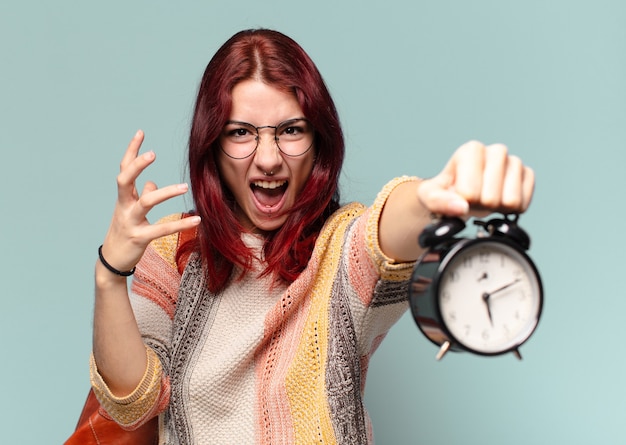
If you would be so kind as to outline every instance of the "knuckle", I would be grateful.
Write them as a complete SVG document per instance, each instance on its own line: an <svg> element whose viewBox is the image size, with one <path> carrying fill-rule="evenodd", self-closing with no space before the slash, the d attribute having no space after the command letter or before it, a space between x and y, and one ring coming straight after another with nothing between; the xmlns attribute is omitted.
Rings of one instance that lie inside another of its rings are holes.
<svg viewBox="0 0 626 445"><path fill-rule="evenodd" d="M492 152L505 156L508 154L508 148L505 144L499 143L494 143L485 148L491 152Z"/></svg>
<svg viewBox="0 0 626 445"><path fill-rule="evenodd" d="M497 196L493 195L489 195L487 196L483 196L481 201L480 203L482 207L489 208L497 208L503 204L499 198Z"/></svg>
<svg viewBox="0 0 626 445"><path fill-rule="evenodd" d="M485 146L481 141L475 140L470 140L463 145L468 149L481 149L485 147Z"/></svg>
<svg viewBox="0 0 626 445"><path fill-rule="evenodd" d="M124 187L128 185L129 183L128 176L122 172L121 172L117 175L116 179L116 182L119 188L120 187Z"/></svg>
<svg viewBox="0 0 626 445"><path fill-rule="evenodd" d="M502 206L504 209L511 210L520 210L522 207L522 197L518 195L514 195L516 196L508 196L503 198L502 202Z"/></svg>
<svg viewBox="0 0 626 445"><path fill-rule="evenodd" d="M484 153L485 145L481 142L477 140L470 140L464 144L459 148L459 152L463 155L468 156L480 156Z"/></svg>
<svg viewBox="0 0 626 445"><path fill-rule="evenodd" d="M145 209L150 207L150 200L146 197L145 193L138 198L137 203L140 206Z"/></svg>

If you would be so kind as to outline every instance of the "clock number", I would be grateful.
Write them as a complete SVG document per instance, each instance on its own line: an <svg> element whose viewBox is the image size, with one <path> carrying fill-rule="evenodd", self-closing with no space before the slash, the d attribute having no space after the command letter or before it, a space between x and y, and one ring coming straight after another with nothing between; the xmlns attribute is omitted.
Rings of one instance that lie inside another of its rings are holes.
<svg viewBox="0 0 626 445"><path fill-rule="evenodd" d="M519 299L520 301L524 301L525 300L527 295L526 294L526 293L525 289L521 289L520 291L520 295L521 294Z"/></svg>
<svg viewBox="0 0 626 445"><path fill-rule="evenodd" d="M463 256L463 267L466 268L472 268L472 266L473 258L469 256L465 256L464 258Z"/></svg>
<svg viewBox="0 0 626 445"><path fill-rule="evenodd" d="M459 281L460 277L460 275L458 271L456 270L454 270L450 272L449 275L450 282L454 283Z"/></svg>
<svg viewBox="0 0 626 445"><path fill-rule="evenodd" d="M479 262L485 264L485 263L489 263L490 253L489 251L485 250L481 250L479 253Z"/></svg>
<svg viewBox="0 0 626 445"><path fill-rule="evenodd" d="M490 337L490 333L488 329L483 330L481 337L482 335L483 340L488 341Z"/></svg>

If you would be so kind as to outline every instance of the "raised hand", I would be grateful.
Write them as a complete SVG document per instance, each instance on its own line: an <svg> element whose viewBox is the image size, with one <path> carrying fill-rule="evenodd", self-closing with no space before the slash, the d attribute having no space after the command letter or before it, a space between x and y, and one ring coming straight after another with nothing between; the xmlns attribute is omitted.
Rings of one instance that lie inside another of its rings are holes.
<svg viewBox="0 0 626 445"><path fill-rule="evenodd" d="M137 263L143 254L148 244L155 239L173 233L191 228L199 224L200 218L196 216L161 224L151 224L146 217L149 211L157 205L169 199L183 194L188 191L188 184L177 184L159 188L151 181L147 181L140 195L136 188L136 181L140 174L156 160L155 152L149 151L140 155L138 154L144 139L144 133L140 130L135 135L130 142L121 162L119 175L117 176L118 196L110 226L103 244L102 252L108 263L117 269L122 271L131 270Z"/></svg>

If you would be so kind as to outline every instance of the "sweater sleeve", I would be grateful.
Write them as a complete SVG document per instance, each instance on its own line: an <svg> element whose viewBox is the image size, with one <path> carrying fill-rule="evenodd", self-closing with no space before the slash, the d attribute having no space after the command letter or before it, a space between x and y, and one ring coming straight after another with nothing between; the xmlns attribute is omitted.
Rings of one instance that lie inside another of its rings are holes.
<svg viewBox="0 0 626 445"><path fill-rule="evenodd" d="M161 389L164 385L162 369L159 358L150 348L146 347L147 361L146 370L139 384L128 396L118 397L113 394L99 373L93 355L90 360L90 369L91 383L96 397L107 414L121 426L126 429L132 430L144 423L156 414L161 404L157 402L162 393Z"/></svg>
<svg viewBox="0 0 626 445"><path fill-rule="evenodd" d="M403 176L395 179L386 184L377 196L374 203L370 208L367 217L365 230L366 244L366 248L370 256L376 265L380 274L381 280L398 281L402 281L409 278L415 262L405 262L399 263L385 255L380 246L379 241L379 224L381 213L388 198L392 191L399 185L405 182L416 181L417 177Z"/></svg>
<svg viewBox="0 0 626 445"><path fill-rule="evenodd" d="M402 176L387 183L379 193L372 206L368 207L355 218L346 238L343 242L342 253L345 259L344 266L345 270L344 275L347 279L349 288L357 295L363 310L372 306L387 305L393 302L400 302L406 299L404 289L406 282L410 277L415 262L397 262L383 253L379 241L379 220L386 201L391 193L398 185L408 181L413 181L417 178Z"/></svg>

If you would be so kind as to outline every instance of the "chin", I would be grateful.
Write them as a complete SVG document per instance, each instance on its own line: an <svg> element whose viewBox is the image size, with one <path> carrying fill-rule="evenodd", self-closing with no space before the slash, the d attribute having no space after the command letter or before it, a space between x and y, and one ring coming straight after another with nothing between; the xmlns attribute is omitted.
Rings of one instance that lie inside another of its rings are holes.
<svg viewBox="0 0 626 445"><path fill-rule="evenodd" d="M254 228L254 231L263 232L270 232L275 231L281 228L284 224L286 220L286 216L281 216L283 217L271 218L271 217L263 221L259 221L255 224L253 224Z"/></svg>

